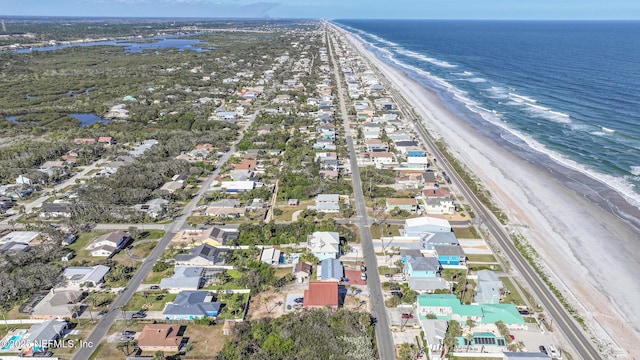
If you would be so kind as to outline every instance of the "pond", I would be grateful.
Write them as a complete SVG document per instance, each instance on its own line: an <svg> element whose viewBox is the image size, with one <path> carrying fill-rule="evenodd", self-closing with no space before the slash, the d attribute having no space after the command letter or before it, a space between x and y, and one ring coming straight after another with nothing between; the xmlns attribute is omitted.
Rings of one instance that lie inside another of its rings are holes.
<svg viewBox="0 0 640 360"><path fill-rule="evenodd" d="M89 46L111 45L122 46L126 53L135 53L150 49L155 49L176 48L180 51L186 50L190 50L198 52L205 52L209 49L199 47L193 45L202 44L207 44L197 39L183 39L172 37L165 37L161 38L145 38L129 40L116 40L89 42L58 45L52 46L47 46L24 49L12 50L17 53L29 53L34 50L39 51L49 51L78 46L84 47Z"/></svg>
<svg viewBox="0 0 640 360"><path fill-rule="evenodd" d="M93 113L73 113L68 115L82 122L80 123L80 128L92 125L99 122L105 124L109 121L98 116Z"/></svg>
<svg viewBox="0 0 640 360"><path fill-rule="evenodd" d="M13 123L14 124L18 124L17 117L15 116L5 116L5 119Z"/></svg>

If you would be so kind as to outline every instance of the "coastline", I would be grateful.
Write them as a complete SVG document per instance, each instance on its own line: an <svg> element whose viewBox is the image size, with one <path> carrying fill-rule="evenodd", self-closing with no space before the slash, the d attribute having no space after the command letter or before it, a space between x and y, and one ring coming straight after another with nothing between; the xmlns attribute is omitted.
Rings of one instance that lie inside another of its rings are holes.
<svg viewBox="0 0 640 360"><path fill-rule="evenodd" d="M575 190L587 180L565 172L550 159L540 169L517 155L503 143L490 139L451 112L434 93L408 76L401 70L379 59L351 34L336 26L358 51L380 69L424 119L423 123L430 133L445 140L453 154L468 166L481 180L508 217L510 229L520 232L538 253L556 286L592 330L593 335L607 343L615 343L628 353L629 358L639 358L640 352L635 346L640 342L640 305L635 301L640 293L640 286L632 275L640 270L640 262L631 256L640 250L640 240L637 230L614 214L600 208L613 199L620 205L611 191L593 192L590 197L579 195Z"/></svg>

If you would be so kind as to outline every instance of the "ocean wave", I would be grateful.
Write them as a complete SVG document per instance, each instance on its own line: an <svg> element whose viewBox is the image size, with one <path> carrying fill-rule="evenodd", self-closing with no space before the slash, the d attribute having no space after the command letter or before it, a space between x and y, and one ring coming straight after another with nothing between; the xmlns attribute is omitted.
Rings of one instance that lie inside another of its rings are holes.
<svg viewBox="0 0 640 360"><path fill-rule="evenodd" d="M605 126L600 126L601 129L605 132L609 133L613 133L616 131L614 130L609 128L603 127Z"/></svg>
<svg viewBox="0 0 640 360"><path fill-rule="evenodd" d="M630 172L635 176L640 176L640 166L631 166L630 168Z"/></svg>
<svg viewBox="0 0 640 360"><path fill-rule="evenodd" d="M513 93L509 92L508 94L510 98L517 102L536 103L537 103L537 100L531 98L526 96L520 95Z"/></svg>
<svg viewBox="0 0 640 360"><path fill-rule="evenodd" d="M487 82L487 80L483 78L477 77L473 77L475 78L466 78L462 79L462 80L473 83L480 83Z"/></svg>
<svg viewBox="0 0 640 360"><path fill-rule="evenodd" d="M403 47L399 47L395 50L400 54L417 59L422 61L427 62L440 67L449 68L456 68L458 65L451 64L445 61L440 60L426 56L422 54L402 48Z"/></svg>
<svg viewBox="0 0 640 360"><path fill-rule="evenodd" d="M482 90L490 93L490 95L485 97L496 99L505 99L509 97L508 94L507 89L501 87L493 86L492 87L483 89Z"/></svg>
<svg viewBox="0 0 640 360"><path fill-rule="evenodd" d="M474 74L474 73L469 71L465 71L463 72L451 73L452 75L463 76L473 76Z"/></svg>

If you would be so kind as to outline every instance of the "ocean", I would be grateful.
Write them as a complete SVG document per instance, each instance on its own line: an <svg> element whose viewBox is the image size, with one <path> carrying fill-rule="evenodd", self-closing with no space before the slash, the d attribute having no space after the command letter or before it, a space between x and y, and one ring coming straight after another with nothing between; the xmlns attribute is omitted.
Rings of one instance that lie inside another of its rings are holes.
<svg viewBox="0 0 640 360"><path fill-rule="evenodd" d="M372 52L385 61L403 70L408 75L436 93L449 109L487 136L512 148L519 156L556 174L570 187L620 216L638 224L637 214L640 207L640 69L637 64L640 54L640 22L574 21L481 21L415 20L337 20L333 22L363 41ZM580 179L567 173L580 173Z"/></svg>

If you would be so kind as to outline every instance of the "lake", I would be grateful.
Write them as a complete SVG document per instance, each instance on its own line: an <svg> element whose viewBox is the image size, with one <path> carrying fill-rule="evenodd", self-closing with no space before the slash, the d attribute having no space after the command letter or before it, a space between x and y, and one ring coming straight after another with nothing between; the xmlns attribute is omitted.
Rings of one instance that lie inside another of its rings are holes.
<svg viewBox="0 0 640 360"><path fill-rule="evenodd" d="M72 113L68 115L82 122L80 123L80 128L92 125L99 122L105 124L109 121L107 120L102 118L92 113Z"/></svg>
<svg viewBox="0 0 640 360"><path fill-rule="evenodd" d="M174 37L164 37L160 38L144 38L128 40L116 40L89 42L37 47L25 49L12 50L16 53L29 53L33 51L50 51L77 46L85 47L88 46L102 46L106 45L117 46L122 46L126 53L134 53L152 49L160 49L175 48L179 51L188 50L199 52L205 52L209 49L199 47L193 45L202 44L207 44L197 39L182 39Z"/></svg>

